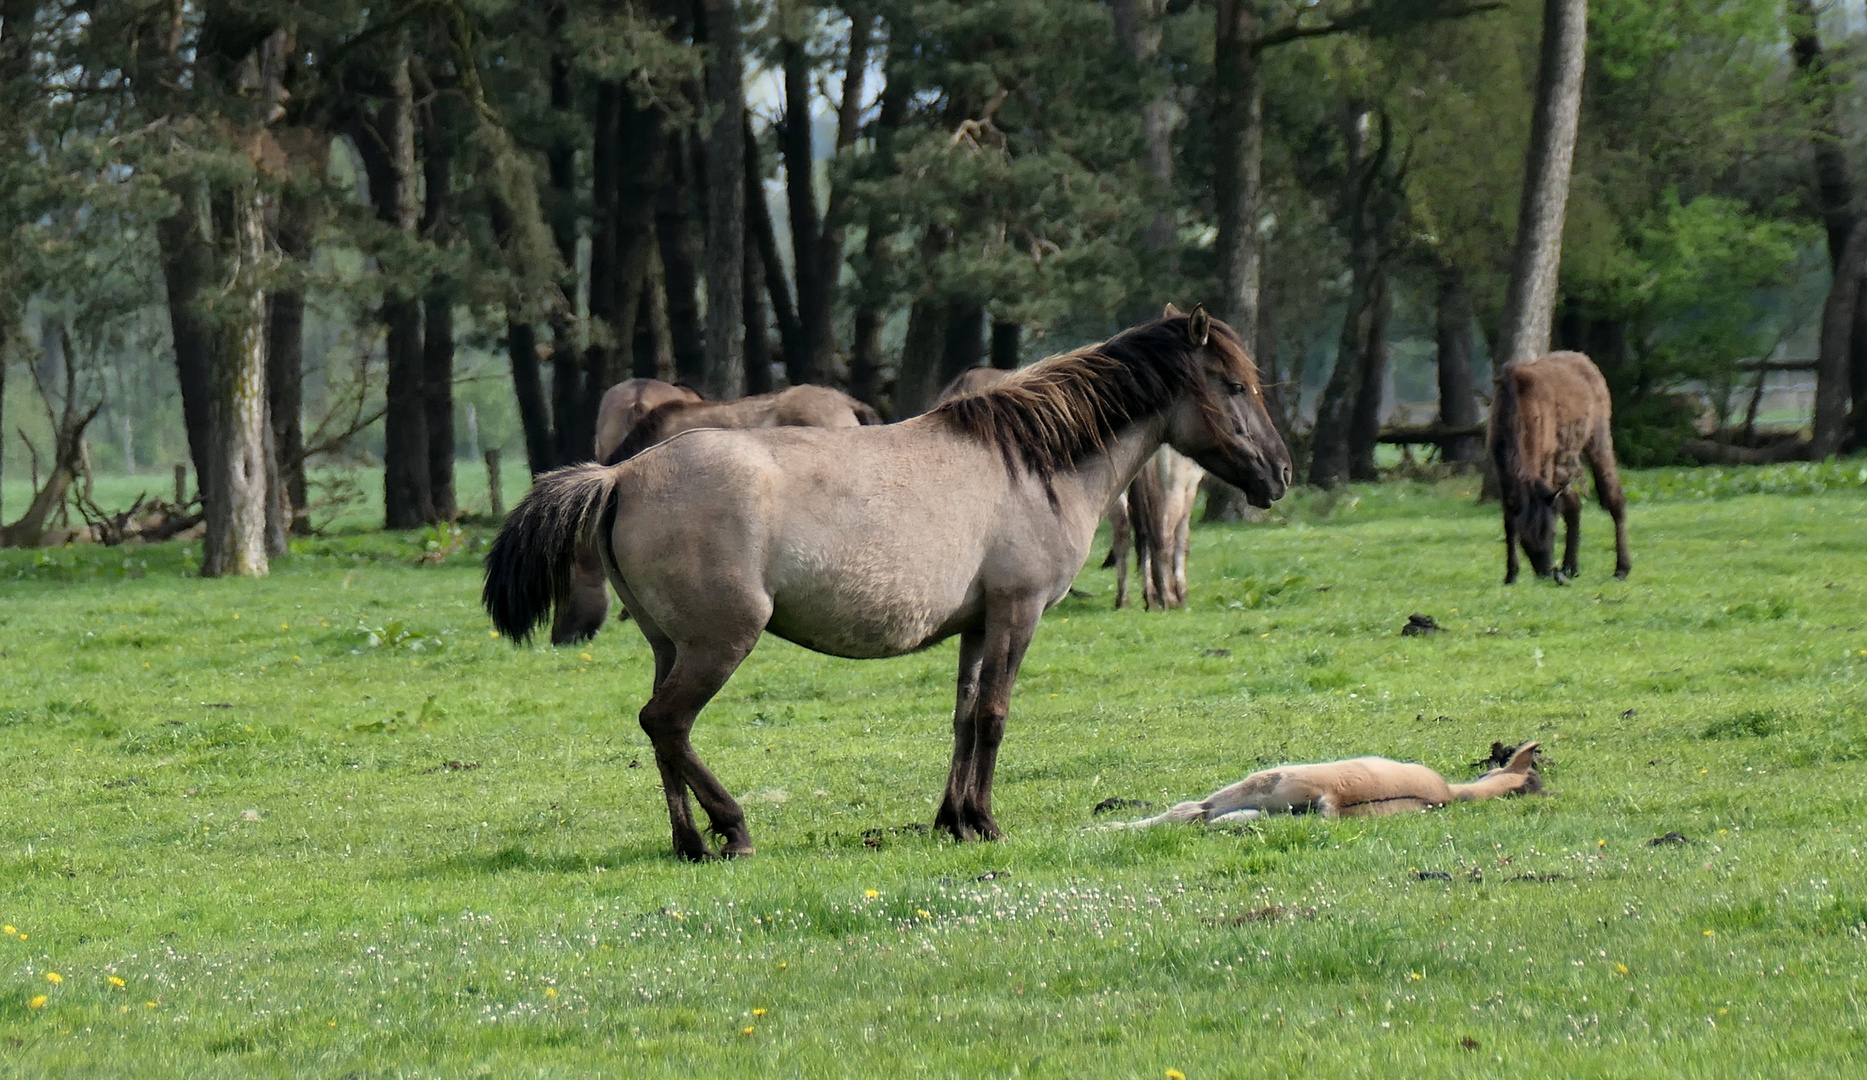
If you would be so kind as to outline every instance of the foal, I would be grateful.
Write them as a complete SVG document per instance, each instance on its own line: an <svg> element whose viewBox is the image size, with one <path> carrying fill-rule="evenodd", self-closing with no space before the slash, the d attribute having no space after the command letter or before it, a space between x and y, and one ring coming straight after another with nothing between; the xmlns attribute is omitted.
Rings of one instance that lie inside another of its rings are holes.
<svg viewBox="0 0 1867 1080"><path fill-rule="evenodd" d="M1583 353L1555 352L1533 360L1507 363L1499 374L1496 397L1487 436L1502 495L1507 561L1506 584L1514 583L1519 574L1518 545L1529 558L1536 575L1565 583L1578 573L1581 496L1570 486L1579 474L1581 460L1586 460L1594 479L1597 499L1614 521L1617 558L1615 578L1625 579L1631 567L1625 521L1625 496L1619 482L1611 434L1610 394L1598 369ZM1560 508L1566 533L1562 565L1552 569L1555 512Z"/></svg>
<svg viewBox="0 0 1867 1080"><path fill-rule="evenodd" d="M1256 773L1201 800L1184 802L1156 816L1132 822L1111 824L1102 828L1122 829L1191 822L1218 824L1245 822L1266 814L1313 812L1325 818L1388 815L1435 809L1453 802L1540 793L1543 785L1533 762L1539 743L1529 741L1513 752L1505 765L1489 771L1467 784L1448 784L1440 774L1423 765L1370 756L1335 762L1281 766Z"/></svg>

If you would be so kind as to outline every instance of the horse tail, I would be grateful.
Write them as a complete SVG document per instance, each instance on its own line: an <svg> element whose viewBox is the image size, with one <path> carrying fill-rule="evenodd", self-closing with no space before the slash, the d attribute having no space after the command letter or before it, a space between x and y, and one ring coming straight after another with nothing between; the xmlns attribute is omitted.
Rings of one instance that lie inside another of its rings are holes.
<svg viewBox="0 0 1867 1080"><path fill-rule="evenodd" d="M868 404L858 400L852 400L851 408L861 426L868 426L883 425L885 421L878 411Z"/></svg>
<svg viewBox="0 0 1867 1080"><path fill-rule="evenodd" d="M505 522L487 555L482 601L497 631L517 644L527 642L535 628L547 622L553 608L567 600L579 545L598 542L597 533L603 521L609 519L618 477L617 469L591 464L562 468L539 477Z"/></svg>

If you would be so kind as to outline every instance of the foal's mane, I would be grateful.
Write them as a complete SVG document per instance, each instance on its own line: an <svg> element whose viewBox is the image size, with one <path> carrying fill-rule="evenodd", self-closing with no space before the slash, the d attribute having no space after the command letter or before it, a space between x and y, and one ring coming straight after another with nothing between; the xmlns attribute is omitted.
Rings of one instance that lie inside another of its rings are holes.
<svg viewBox="0 0 1867 1080"><path fill-rule="evenodd" d="M1204 408L1215 415L1219 407L1207 395L1197 347L1189 337L1189 316L1177 314L1134 327L1106 341L1041 361L986 389L953 399L932 410L956 429L999 451L1014 476L1020 463L1049 487L1053 476L1104 450L1112 436L1135 421L1164 412L1179 395L1191 388ZM1254 389L1259 386L1256 370L1234 329L1213 319L1206 346L1222 358L1235 377Z"/></svg>
<svg viewBox="0 0 1867 1080"><path fill-rule="evenodd" d="M703 400L698 402L677 400L666 402L646 412L629 431L622 441L600 464L612 466L633 457L662 440L664 431L670 420L686 410L709 403Z"/></svg>

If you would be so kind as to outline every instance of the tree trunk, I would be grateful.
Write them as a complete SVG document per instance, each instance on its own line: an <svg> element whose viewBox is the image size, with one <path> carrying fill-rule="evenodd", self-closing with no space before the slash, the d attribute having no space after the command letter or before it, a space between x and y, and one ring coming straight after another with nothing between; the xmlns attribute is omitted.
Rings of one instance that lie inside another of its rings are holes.
<svg viewBox="0 0 1867 1080"><path fill-rule="evenodd" d="M746 393L751 396L767 393L773 389L766 310L763 265L754 246L747 245L743 253L742 294L744 298L744 345Z"/></svg>
<svg viewBox="0 0 1867 1080"><path fill-rule="evenodd" d="M1839 265L1854 216L1854 193L1836 112L1836 86L1820 38L1818 17L1812 0L1788 0L1787 4L1792 41L1792 54L1814 108L1811 133L1817 183L1818 209L1824 224L1831 270Z"/></svg>
<svg viewBox="0 0 1867 1080"><path fill-rule="evenodd" d="M992 324L990 352L990 363L993 368L1001 370L1015 370L1019 365L1021 354L1021 325L1015 322L1003 319L995 319Z"/></svg>
<svg viewBox="0 0 1867 1080"><path fill-rule="evenodd" d="M1143 134L1147 143L1147 168L1155 183L1154 196L1161 201L1143 235L1143 241L1151 249L1164 250L1172 244L1174 233L1172 218L1166 201L1172 191L1174 171L1171 139L1179 111L1171 98L1164 93L1141 108ZM1153 67L1158 61L1162 38L1161 16L1164 5L1157 0L1111 0L1110 8L1118 38L1139 68ZM1229 124L1238 118L1227 116L1232 101L1222 106L1215 102L1215 120L1224 117ZM1143 315L1155 315L1151 301ZM1230 23L1236 30L1238 22L1235 14Z"/></svg>
<svg viewBox="0 0 1867 1080"><path fill-rule="evenodd" d="M279 500L286 517L289 533L308 535L309 525L304 513L307 497L305 449L302 422L304 293L296 287L272 293L268 299L267 332L267 363L268 409L280 482ZM289 192L281 199L275 240L283 257L302 264L310 255L309 217L311 200Z"/></svg>
<svg viewBox="0 0 1867 1080"><path fill-rule="evenodd" d="M557 416L565 445L575 449L567 461L583 460L593 451L597 412L601 396L613 382L614 354L629 342L634 324L622 322L622 288L617 261L620 252L620 181L623 102L627 93L621 82L606 80L597 83L593 114L590 262L588 276L588 312L592 328L584 352L585 362L582 385L568 412Z"/></svg>
<svg viewBox="0 0 1867 1080"><path fill-rule="evenodd" d="M1216 6L1213 138L1215 207L1217 212L1221 287L1220 312L1246 342L1255 342L1260 295L1260 237L1262 141L1262 85L1257 41L1259 22L1255 0L1218 0Z"/></svg>
<svg viewBox="0 0 1867 1080"><path fill-rule="evenodd" d="M1383 268L1376 271L1372 288L1371 311L1359 366L1360 381L1352 411L1348 442L1349 475L1351 480L1372 481L1380 479L1374 458L1378 440L1389 355L1387 336L1392 307L1390 283L1387 271Z"/></svg>
<svg viewBox="0 0 1867 1080"><path fill-rule="evenodd" d="M1381 154L1370 147L1373 112L1365 102L1351 102L1343 129L1349 167L1343 179L1343 215L1347 220L1351 280L1333 368L1318 406L1316 422L1312 429L1310 483L1328 488L1344 479L1353 467L1351 448L1356 424L1355 413L1381 297L1379 238L1374 223L1375 188Z"/></svg>
<svg viewBox="0 0 1867 1080"><path fill-rule="evenodd" d="M698 307L698 277L692 232L689 183L692 168L684 134L676 132L667 137L666 174L657 197L655 220L667 299L667 309L677 378L696 387L703 387L705 361Z"/></svg>
<svg viewBox="0 0 1867 1080"><path fill-rule="evenodd" d="M381 316L387 330L385 346L387 377L384 423L384 494L385 528L410 529L436 520L429 477L429 445L422 354L420 305L411 283L390 279L386 284ZM392 96L383 104L376 129L383 145L378 149L365 148L363 155L379 218L413 239L419 224L414 92L406 41L400 42L388 76Z"/></svg>
<svg viewBox="0 0 1867 1080"><path fill-rule="evenodd" d="M1839 453L1849 431L1848 416L1850 341L1860 298L1863 264L1867 262L1867 215L1854 221L1844 244L1843 254L1823 309L1811 449L1812 456L1818 460Z"/></svg>
<svg viewBox="0 0 1867 1080"><path fill-rule="evenodd" d="M940 367L935 386L936 393L963 372L980 366L985 356L983 305L978 301L966 299L949 301Z"/></svg>
<svg viewBox="0 0 1867 1080"><path fill-rule="evenodd" d="M705 135L706 248L707 320L702 387L714 400L727 400L744 394L743 307L745 200L745 112L742 57L738 11L734 0L701 0L704 24L699 35L707 44L706 97L711 126Z"/></svg>
<svg viewBox="0 0 1867 1080"><path fill-rule="evenodd" d="M427 459L431 500L436 521L453 521L458 514L455 484L456 437L454 423L453 372L455 345L453 329L453 306L450 298L442 292L430 293L425 305L425 330L423 338L423 374L428 450Z"/></svg>
<svg viewBox="0 0 1867 1080"><path fill-rule="evenodd" d="M826 343L816 338L827 317L828 306L818 260L822 252L819 240L819 223L814 184L813 128L810 105L812 66L802 41L788 36L781 45L786 107L778 131L785 181L800 336L797 355L788 375L794 385L820 381L820 361Z"/></svg>
<svg viewBox="0 0 1867 1080"><path fill-rule="evenodd" d="M517 404L524 436L530 474L536 476L555 467L553 438L540 371L535 332L530 324L509 318L507 326L507 349Z"/></svg>
<svg viewBox="0 0 1867 1080"><path fill-rule="evenodd" d="M187 440L200 494L207 499L207 483L213 472L209 465L211 443L208 375L214 343L214 329L199 308L200 298L213 273L213 253L191 191L186 188L176 191L181 205L176 213L158 223L156 230L162 260L171 335Z"/></svg>
<svg viewBox="0 0 1867 1080"><path fill-rule="evenodd" d="M265 576L270 572L267 550L267 418L265 298L261 283L266 247L263 203L255 180L235 184L223 197L217 216L224 218L223 241L229 287L222 302L229 314L219 329L210 377L211 425L215 438L210 464L217 474L205 487L215 495L206 505L206 530L201 569L201 576Z"/></svg>
<svg viewBox="0 0 1867 1080"><path fill-rule="evenodd" d="M892 238L891 220L877 208L871 210L866 224L861 271L858 276L850 365L850 394L879 410L882 402L884 360L881 354L881 332L886 318L882 308L889 295L889 245ZM893 166L895 136L904 123L913 92L906 74L912 57L911 33L897 22L890 27L878 116L872 128L874 147L865 164L875 175L885 175ZM910 414L901 409L897 380L895 399L887 413L897 419Z"/></svg>
<svg viewBox="0 0 1867 1080"><path fill-rule="evenodd" d="M1472 376L1472 303L1463 272L1450 264L1441 263L1439 267L1436 316L1437 363L1439 396L1438 424L1447 428L1465 428L1478 424L1479 417ZM1478 461L1482 454L1482 442L1477 436L1449 440L1441 446L1441 459L1447 462L1470 463Z"/></svg>
<svg viewBox="0 0 1867 1080"><path fill-rule="evenodd" d="M667 331L656 242L656 205L665 167L664 117L658 107L641 105L629 94L621 100L619 122L621 156L615 201L615 225L614 286L618 293L615 330L619 343L648 329L647 351L639 346L632 348L632 373L641 377L661 377L666 374L662 361ZM609 383L591 386L587 407L593 422ZM594 426L590 448L594 451Z"/></svg>
<svg viewBox="0 0 1867 1080"><path fill-rule="evenodd" d="M937 298L919 298L911 304L906 337L901 354L894 395L894 418L901 419L922 413L931 406L943 385L938 380L947 338L948 303Z"/></svg>
<svg viewBox="0 0 1867 1080"><path fill-rule="evenodd" d="M755 250L760 263L760 276L769 298L772 316L778 330L781 356L789 381L794 385L800 385L808 370L803 331L799 324L777 243L764 188L764 177L759 146L752 134L748 117L745 140L747 230L749 242ZM749 293L746 303L752 303Z"/></svg>
<svg viewBox="0 0 1867 1080"><path fill-rule="evenodd" d="M1539 357L1548 351L1559 276L1562 237L1578 121L1585 60L1587 0L1545 0L1542 42L1536 94L1510 277L1495 365Z"/></svg>

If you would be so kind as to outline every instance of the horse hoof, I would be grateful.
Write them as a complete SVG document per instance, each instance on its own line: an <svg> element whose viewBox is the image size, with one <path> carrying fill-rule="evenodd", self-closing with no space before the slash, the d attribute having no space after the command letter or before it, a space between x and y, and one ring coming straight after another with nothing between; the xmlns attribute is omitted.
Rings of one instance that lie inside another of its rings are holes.
<svg viewBox="0 0 1867 1080"><path fill-rule="evenodd" d="M1613 576L1617 580L1625 580L1630 572L1630 568L1624 567L1616 570Z"/></svg>
<svg viewBox="0 0 1867 1080"><path fill-rule="evenodd" d="M728 859L747 858L755 855L755 849L749 840L730 842L721 850L720 857Z"/></svg>

